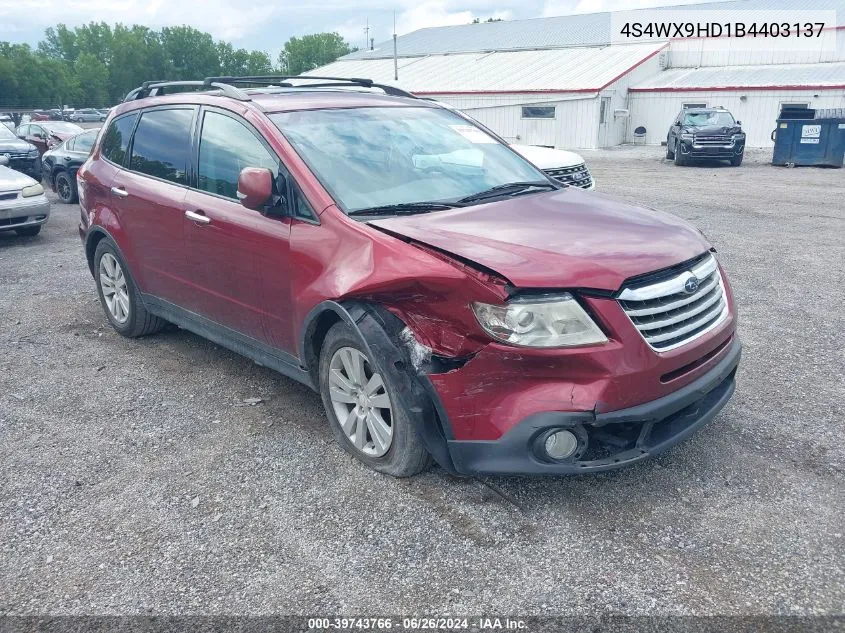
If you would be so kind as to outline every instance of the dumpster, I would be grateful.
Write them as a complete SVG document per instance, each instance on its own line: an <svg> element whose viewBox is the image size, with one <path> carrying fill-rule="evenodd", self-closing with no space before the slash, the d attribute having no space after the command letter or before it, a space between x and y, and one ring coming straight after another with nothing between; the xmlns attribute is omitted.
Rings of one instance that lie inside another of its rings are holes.
<svg viewBox="0 0 845 633"><path fill-rule="evenodd" d="M845 154L845 108L828 109L795 108L783 107L777 122L777 127L772 133L772 139L775 143L772 162L773 165L802 166L819 166L842 167Z"/></svg>

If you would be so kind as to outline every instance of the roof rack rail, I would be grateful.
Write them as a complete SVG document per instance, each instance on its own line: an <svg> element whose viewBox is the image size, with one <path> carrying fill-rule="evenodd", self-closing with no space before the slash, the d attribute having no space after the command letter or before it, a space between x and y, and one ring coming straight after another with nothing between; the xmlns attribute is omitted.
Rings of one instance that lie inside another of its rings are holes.
<svg viewBox="0 0 845 633"><path fill-rule="evenodd" d="M417 99L415 95L397 87L378 83L370 79L350 77L298 76L274 75L263 75L259 76L244 76L238 77L230 76L208 77L203 80L183 81L152 80L143 82L141 86L130 91L123 100L123 102L163 95L167 87L193 87L220 90L224 96L243 101L250 101L250 95L236 86L240 84L251 84L255 86L294 88L304 88L302 89L329 87L358 86L365 88L378 88L388 95ZM292 84L289 80L298 80L315 81L320 83Z"/></svg>
<svg viewBox="0 0 845 633"><path fill-rule="evenodd" d="M149 81L145 82L139 87L129 92L123 101L125 102L155 96L160 96L164 94L164 89L171 87L193 87L205 89L213 89L220 90L223 95L242 101L249 101L250 97L241 90L227 83L218 82L205 80L206 81L187 80L185 81Z"/></svg>
<svg viewBox="0 0 845 633"><path fill-rule="evenodd" d="M281 87L294 88L314 88L338 86L360 86L366 88L377 88L382 90L386 95L410 98L418 98L409 92L394 86L377 83L371 79L354 77L338 77L299 75L295 76L281 75L262 75L260 76L251 76L235 77L231 76L209 77L204 80L230 84L240 84L244 83L255 84L262 84L266 86L276 85ZM322 82L299 85L287 83L292 80L301 81L305 80Z"/></svg>

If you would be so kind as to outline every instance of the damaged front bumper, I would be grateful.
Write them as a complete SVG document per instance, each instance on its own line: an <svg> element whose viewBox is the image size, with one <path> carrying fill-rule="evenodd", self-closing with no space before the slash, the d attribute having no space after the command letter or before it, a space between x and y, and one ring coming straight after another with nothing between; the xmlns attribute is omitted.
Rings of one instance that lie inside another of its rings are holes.
<svg viewBox="0 0 845 633"><path fill-rule="evenodd" d="M605 471L623 467L661 453L682 441L713 419L729 400L735 388L735 375L741 353L741 344L734 338L728 350L715 366L693 382L668 395L647 403L606 413L549 411L530 415L496 440L447 440L448 449L455 471L461 474L574 474ZM541 438L556 429L572 429L586 444L569 460L555 461L544 454Z"/></svg>

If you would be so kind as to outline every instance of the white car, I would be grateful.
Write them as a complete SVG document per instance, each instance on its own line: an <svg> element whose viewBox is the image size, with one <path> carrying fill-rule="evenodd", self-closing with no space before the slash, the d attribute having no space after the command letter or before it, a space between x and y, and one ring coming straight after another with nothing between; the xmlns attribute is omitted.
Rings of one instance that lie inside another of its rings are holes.
<svg viewBox="0 0 845 633"><path fill-rule="evenodd" d="M50 204L45 195L42 185L32 178L24 174L6 167L8 160L4 155L0 157L0 231L13 231L22 236L33 236L39 233L43 224L47 222L50 212Z"/></svg>
<svg viewBox="0 0 845 633"><path fill-rule="evenodd" d="M595 183L582 157L574 152L543 147L518 144L511 144L511 147L552 178L564 184L590 190L595 189Z"/></svg>
<svg viewBox="0 0 845 633"><path fill-rule="evenodd" d="M14 131L16 127L12 118L8 115L0 114L0 123L8 128L13 131Z"/></svg>

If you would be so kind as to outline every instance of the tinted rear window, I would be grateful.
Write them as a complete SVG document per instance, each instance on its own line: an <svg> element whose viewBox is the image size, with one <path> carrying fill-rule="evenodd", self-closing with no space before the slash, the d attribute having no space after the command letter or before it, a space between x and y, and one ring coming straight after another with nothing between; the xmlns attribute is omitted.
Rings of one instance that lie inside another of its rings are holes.
<svg viewBox="0 0 845 633"><path fill-rule="evenodd" d="M186 175L191 144L190 135L194 112L192 109L168 109L147 111L143 113L134 136L130 161L130 169L182 185L187 184Z"/></svg>
<svg viewBox="0 0 845 633"><path fill-rule="evenodd" d="M137 118L137 113L134 113L115 119L110 125L103 138L101 151L104 157L110 161L119 165L123 165L131 133Z"/></svg>
<svg viewBox="0 0 845 633"><path fill-rule="evenodd" d="M72 139L73 145L72 150L78 152L90 152L93 144L97 136L97 131L92 131L92 132L81 134Z"/></svg>

